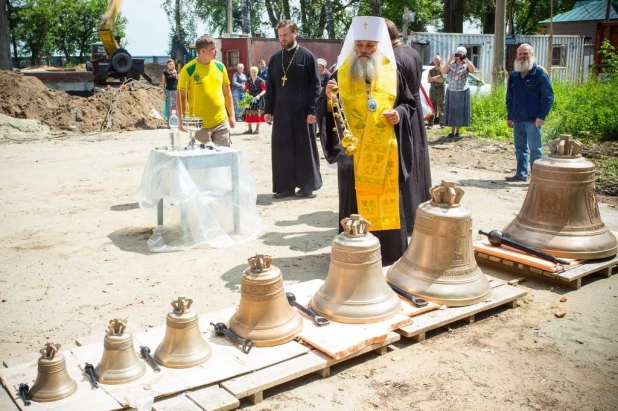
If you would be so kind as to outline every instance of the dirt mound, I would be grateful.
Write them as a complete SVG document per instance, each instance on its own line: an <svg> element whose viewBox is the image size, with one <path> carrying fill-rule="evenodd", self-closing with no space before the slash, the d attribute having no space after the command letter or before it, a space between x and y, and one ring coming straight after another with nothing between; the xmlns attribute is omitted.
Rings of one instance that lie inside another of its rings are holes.
<svg viewBox="0 0 618 411"><path fill-rule="evenodd" d="M159 87L137 82L129 83L119 89L110 87L97 91L93 96L85 98L72 96L62 91L49 89L37 78L23 75L9 71L0 71L0 113L16 118L38 120L47 125L54 131L61 131L83 133L101 130L103 124L110 125L107 131L126 131L140 129L154 129L166 126L164 122L150 116L153 108L161 114L164 96ZM111 122L107 117L112 106Z"/></svg>

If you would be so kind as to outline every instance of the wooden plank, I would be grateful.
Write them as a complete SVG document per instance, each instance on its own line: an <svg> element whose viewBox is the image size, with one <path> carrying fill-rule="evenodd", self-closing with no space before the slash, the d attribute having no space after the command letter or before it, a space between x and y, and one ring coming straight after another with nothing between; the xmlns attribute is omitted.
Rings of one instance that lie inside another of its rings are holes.
<svg viewBox="0 0 618 411"><path fill-rule="evenodd" d="M392 344L400 339L400 335L391 331L383 342L366 347L344 358L338 359L334 359L323 353L318 350L314 350L304 355L273 366L258 371L253 373L233 378L220 384L224 388L237 398L241 399L246 397L255 396L249 401L252 401L263 397L263 391L269 388L285 383L314 372L318 372L325 369L330 369L331 366L385 346Z"/></svg>
<svg viewBox="0 0 618 411"><path fill-rule="evenodd" d="M172 397L163 399L154 403L151 410L158 411L203 411L203 408L197 405L183 393L179 395Z"/></svg>
<svg viewBox="0 0 618 411"><path fill-rule="evenodd" d="M393 317L379 322L368 324L348 324L333 322L326 326L318 327L307 316L303 315L304 327L298 336L301 340L336 359L344 358L370 345L382 342L386 339L389 332L407 325L413 322L409 316L402 314L398 314ZM298 303L306 307L313 296L323 284L323 280L314 280L287 287L287 291L294 293Z"/></svg>
<svg viewBox="0 0 618 411"><path fill-rule="evenodd" d="M208 411L225 411L234 409L240 406L239 400L224 389L220 388L218 385L215 385L204 388L187 392L186 394L193 402L201 407L201 409Z"/></svg>
<svg viewBox="0 0 618 411"><path fill-rule="evenodd" d="M9 394L3 386L1 389L0 387L0 410L5 411L12 411L19 410L19 408L15 403Z"/></svg>
<svg viewBox="0 0 618 411"><path fill-rule="evenodd" d="M161 366L161 372L155 373L147 363L146 374L138 380L126 384L116 385L101 385L116 401L124 406L130 406L130 398L140 398L146 395L157 399L195 388L204 386L278 363L308 352L308 348L297 342L293 341L274 347L254 347L249 355L243 353L241 349L225 337L216 336L210 322L218 322L222 318L228 320L235 310L234 306L213 313L209 313L199 317L199 327L212 351L211 358L199 366L183 369L172 369ZM94 342L76 347L72 350L82 366L86 362L97 364L100 360L103 353L103 334ZM157 346L164 338L166 326L160 326L151 329L147 332L134 334L134 347L137 351L142 344L150 347L153 356ZM86 340L77 340L80 344Z"/></svg>
<svg viewBox="0 0 618 411"><path fill-rule="evenodd" d="M37 376L37 361L22 364L0 370L0 380L19 408L23 410L42 411L53 410L80 411L84 409L84 404L88 404L88 411L106 411L121 408L118 402L111 396L102 389L92 390L89 379L85 376L79 366L79 361L69 350L62 350L66 361L66 368L71 378L76 381L78 388L74 394L64 399L57 401L45 403L40 403L32 402L32 406L24 407L23 402L19 396L18 389L20 383L27 383L31 388L35 381Z"/></svg>
<svg viewBox="0 0 618 411"><path fill-rule="evenodd" d="M503 259L514 262L520 263L543 270L550 272L556 272L564 270L565 266L542 259L516 250L506 246L494 247L486 240L477 242L473 243L474 250L487 255L488 259L492 261L499 262ZM574 267L581 264L584 260L567 259L563 259L571 263L568 267Z"/></svg>
<svg viewBox="0 0 618 411"><path fill-rule="evenodd" d="M406 326L396 331L406 337L412 337L441 327L459 320L464 319L476 314L505 304L518 299L527 294L527 293L513 286L503 285L492 289L487 300L483 302L469 306L461 307L451 307L443 310L433 311L416 318L413 324Z"/></svg>
<svg viewBox="0 0 618 411"><path fill-rule="evenodd" d="M618 264L618 256L609 259L586 262L564 270L555 272L547 271L521 263L512 266L504 264L505 259L499 259L495 262L479 251L475 251L475 256L478 262L509 271L517 273L544 279L558 285L576 289L581 288L581 278L595 274L608 278Z"/></svg>

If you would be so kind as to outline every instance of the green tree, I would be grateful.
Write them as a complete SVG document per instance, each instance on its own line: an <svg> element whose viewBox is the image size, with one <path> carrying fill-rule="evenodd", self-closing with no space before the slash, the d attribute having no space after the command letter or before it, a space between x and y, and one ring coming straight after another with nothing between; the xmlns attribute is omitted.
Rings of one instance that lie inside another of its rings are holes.
<svg viewBox="0 0 618 411"><path fill-rule="evenodd" d="M50 35L52 23L55 19L54 0L24 0L19 6L17 13L16 20L17 24L12 34L16 39L18 44L22 44L20 54L30 54L32 66L40 64L40 59L43 55L50 54L53 49L53 45L52 36Z"/></svg>
<svg viewBox="0 0 618 411"><path fill-rule="evenodd" d="M197 37L197 19L194 1L168 0L164 0L161 6L166 12L170 26L170 32L168 42L168 54L179 62L183 57L180 53L180 46L185 47L189 45L194 44ZM178 49L175 50L174 43L177 42ZM179 36L179 40L175 39Z"/></svg>
<svg viewBox="0 0 618 411"><path fill-rule="evenodd" d="M50 32L55 49L63 54L68 62L71 55L78 54L79 61L83 63L84 57L84 53L88 51L92 43L99 41L97 30L103 15L107 7L108 0L57 0L55 4L57 19ZM127 21L124 16L119 15L114 26L114 34L124 38Z"/></svg>

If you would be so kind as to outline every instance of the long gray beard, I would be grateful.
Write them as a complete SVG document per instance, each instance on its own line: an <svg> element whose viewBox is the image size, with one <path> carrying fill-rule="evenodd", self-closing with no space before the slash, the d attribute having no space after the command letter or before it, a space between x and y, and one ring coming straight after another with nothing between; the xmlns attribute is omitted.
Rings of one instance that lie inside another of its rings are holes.
<svg viewBox="0 0 618 411"><path fill-rule="evenodd" d="M524 61L515 60L514 65L514 70L520 73L524 74L530 71L531 68L535 61L534 57Z"/></svg>
<svg viewBox="0 0 618 411"><path fill-rule="evenodd" d="M353 50L350 56L351 61L350 68L350 75L353 80L358 80L363 82L370 83L376 78L379 72L380 63L382 59L382 55L378 50L366 61L361 60Z"/></svg>

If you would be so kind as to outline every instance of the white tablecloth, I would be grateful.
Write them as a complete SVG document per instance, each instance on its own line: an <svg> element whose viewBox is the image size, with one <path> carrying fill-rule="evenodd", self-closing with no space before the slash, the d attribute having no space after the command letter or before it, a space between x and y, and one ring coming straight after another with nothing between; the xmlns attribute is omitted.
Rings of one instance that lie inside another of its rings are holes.
<svg viewBox="0 0 618 411"><path fill-rule="evenodd" d="M241 152L235 149L219 146L220 151L201 149L182 151L152 150L144 170L139 191L138 203L142 209L158 209L158 224L148 242L149 249L154 252L176 251L187 250L197 246L204 245L215 247L225 247L258 238L263 232L256 206L257 196L254 181Z"/></svg>

